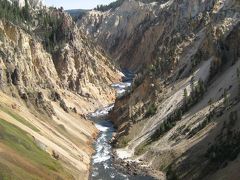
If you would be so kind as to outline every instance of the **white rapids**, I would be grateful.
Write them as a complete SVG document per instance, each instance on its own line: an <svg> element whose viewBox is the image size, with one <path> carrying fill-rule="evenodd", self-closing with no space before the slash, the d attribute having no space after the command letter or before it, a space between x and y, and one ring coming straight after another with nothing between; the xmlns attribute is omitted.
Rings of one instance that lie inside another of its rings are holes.
<svg viewBox="0 0 240 180"><path fill-rule="evenodd" d="M106 119L107 116L110 110L111 111L114 107L114 105L110 105L106 107L105 108L99 109L89 115L90 119L91 117L95 123L96 128L100 131L98 138L95 143L95 153L92 158L92 170L91 174L90 179L95 180L113 180L111 179L118 180L146 180L153 179L145 176L131 176L126 173L125 174L117 169L113 164L112 147L109 143L115 130L111 121L107 120ZM127 82L116 83L111 86L116 89L117 93L117 97L122 97L126 92L128 90L131 88L131 83L128 78Z"/></svg>

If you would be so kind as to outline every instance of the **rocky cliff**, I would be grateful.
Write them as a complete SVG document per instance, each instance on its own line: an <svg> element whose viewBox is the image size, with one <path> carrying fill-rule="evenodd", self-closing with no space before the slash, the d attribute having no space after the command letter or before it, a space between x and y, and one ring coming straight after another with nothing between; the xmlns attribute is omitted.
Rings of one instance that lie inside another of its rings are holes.
<svg viewBox="0 0 240 180"><path fill-rule="evenodd" d="M24 21L17 20L12 23L8 15L0 20L0 130L0 179L73 179L87 179L88 177L91 156L93 152L92 144L97 134L97 130L93 124L86 119L86 115L100 106L104 106L113 102L116 93L111 88L110 84L120 80L121 75L116 68L112 65L102 49L93 44L76 26L71 17L60 10L52 8L46 8L44 9L34 9L34 13L29 15L33 17Z"/></svg>
<svg viewBox="0 0 240 180"><path fill-rule="evenodd" d="M149 166L157 170L165 172L168 179L238 179L239 175L238 169L239 165L238 161L239 149L238 143L239 133L239 47L239 18L240 3L236 0L209 0L203 1L191 0L147 2L148 1L125 0L121 5L106 11L92 11L79 21L79 25L93 40L102 45L111 56L123 67L135 71L136 75L131 92L122 98L117 100L111 116L118 129L116 146L124 148L116 151L121 155L145 162Z"/></svg>

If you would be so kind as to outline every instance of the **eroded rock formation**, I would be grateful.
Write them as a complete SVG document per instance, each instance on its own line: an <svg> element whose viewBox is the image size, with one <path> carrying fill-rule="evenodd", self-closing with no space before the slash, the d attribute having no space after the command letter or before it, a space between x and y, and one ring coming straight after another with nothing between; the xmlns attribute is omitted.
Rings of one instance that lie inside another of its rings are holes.
<svg viewBox="0 0 240 180"><path fill-rule="evenodd" d="M20 22L17 25L5 19L0 19L0 89L0 123L1 128L8 126L2 123L9 123L24 131L30 138L29 142L34 142L33 146L37 145L42 151L48 152L49 157L39 150L32 148L26 144L23 148L24 152L28 152L28 157L21 156L22 151L6 144L8 139L1 141L0 145L4 158L12 157L11 153L14 151L14 155L19 161L22 174L21 178L26 179L33 177L47 179L83 179L87 179L90 167L90 162L93 151L92 144L97 135L97 130L93 124L85 118L87 114L93 111L97 108L112 103L115 97L115 93L110 85L114 82L121 80L121 75L117 69L111 64L109 59L100 48L96 47L91 41L86 39L85 35L78 29L70 16L61 10L44 8L42 9L37 8L32 12L32 20ZM5 163L0 160L0 166L4 163L4 167L9 168L11 171L8 176L15 177L16 169L10 169L16 164L10 159ZM53 30L55 24L50 24L51 18L57 21L59 26L57 30ZM52 29L54 41L47 41L53 37L46 38ZM44 155L45 163L38 162L38 158ZM57 161L49 165L47 163L52 161L51 154ZM16 147L24 140L15 140ZM36 153L32 164L31 152ZM44 21L46 27L36 21ZM30 165L34 169L28 170ZM1 129L1 134L6 132ZM25 166L23 162L30 164Z"/></svg>
<svg viewBox="0 0 240 180"><path fill-rule="evenodd" d="M79 21L79 26L93 39L104 47L106 51L120 63L123 68L129 68L137 73L133 83L132 91L124 97L116 101L111 117L118 128L116 146L124 148L119 150L120 157L123 152L134 159L139 159L156 170L164 171L169 179L220 179L235 179L239 178L238 165L238 157L239 151L230 149L238 149L237 141L231 138L237 139L238 135L239 105L239 48L239 32L240 2L235 0L208 0L204 1L193 0L146 2L134 0L130 1L126 0L119 6L104 12L91 11ZM235 121L234 128L227 125L231 120ZM226 132L232 132L228 136Z"/></svg>

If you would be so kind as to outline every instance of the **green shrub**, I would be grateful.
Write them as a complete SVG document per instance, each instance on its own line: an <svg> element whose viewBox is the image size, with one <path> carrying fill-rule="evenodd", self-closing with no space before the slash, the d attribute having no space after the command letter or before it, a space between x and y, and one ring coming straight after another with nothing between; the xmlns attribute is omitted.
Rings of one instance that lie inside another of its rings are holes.
<svg viewBox="0 0 240 180"><path fill-rule="evenodd" d="M155 104L153 103L151 104L150 105L147 110L145 114L145 116L146 118L151 117L155 115L157 111L157 108Z"/></svg>
<svg viewBox="0 0 240 180"><path fill-rule="evenodd" d="M237 111L233 111L235 112L231 112L229 116L229 120L228 124L224 123L223 126L222 130L216 138L216 142L211 146L208 149L205 155L210 161L210 162L214 164L216 168L220 168L221 167L229 161L232 161L236 159L240 152L240 131L238 130L233 130L236 120L238 120Z"/></svg>
<svg viewBox="0 0 240 180"><path fill-rule="evenodd" d="M123 136L119 138L118 141L117 145L115 146L118 148L122 148L127 146L129 141L131 140L127 137L125 136Z"/></svg>
<svg viewBox="0 0 240 180"><path fill-rule="evenodd" d="M177 180L178 178L175 171L173 171L171 166L169 167L168 168L166 175L168 180Z"/></svg>
<svg viewBox="0 0 240 180"><path fill-rule="evenodd" d="M12 4L9 1L5 0L1 0L0 3L0 19L4 19L13 23L18 24L25 23L25 20L28 24L31 20L31 16L28 3L27 0L25 0L25 6L22 8L19 7L18 3L14 1Z"/></svg>
<svg viewBox="0 0 240 180"><path fill-rule="evenodd" d="M134 154L138 156L141 155L147 151L147 148L149 143L148 142L144 142L142 143L136 147Z"/></svg>
<svg viewBox="0 0 240 180"><path fill-rule="evenodd" d="M108 5L98 5L96 9L95 7L95 10L104 12L110 10L114 10L123 4L124 0L118 0L113 2Z"/></svg>

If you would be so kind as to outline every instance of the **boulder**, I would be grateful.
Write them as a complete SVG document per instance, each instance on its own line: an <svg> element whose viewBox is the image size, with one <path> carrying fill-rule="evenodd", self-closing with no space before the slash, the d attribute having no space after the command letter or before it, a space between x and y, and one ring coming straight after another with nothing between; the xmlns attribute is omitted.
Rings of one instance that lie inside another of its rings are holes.
<svg viewBox="0 0 240 180"><path fill-rule="evenodd" d="M61 99L60 102L60 106L65 112L69 113L69 109L63 99Z"/></svg>

